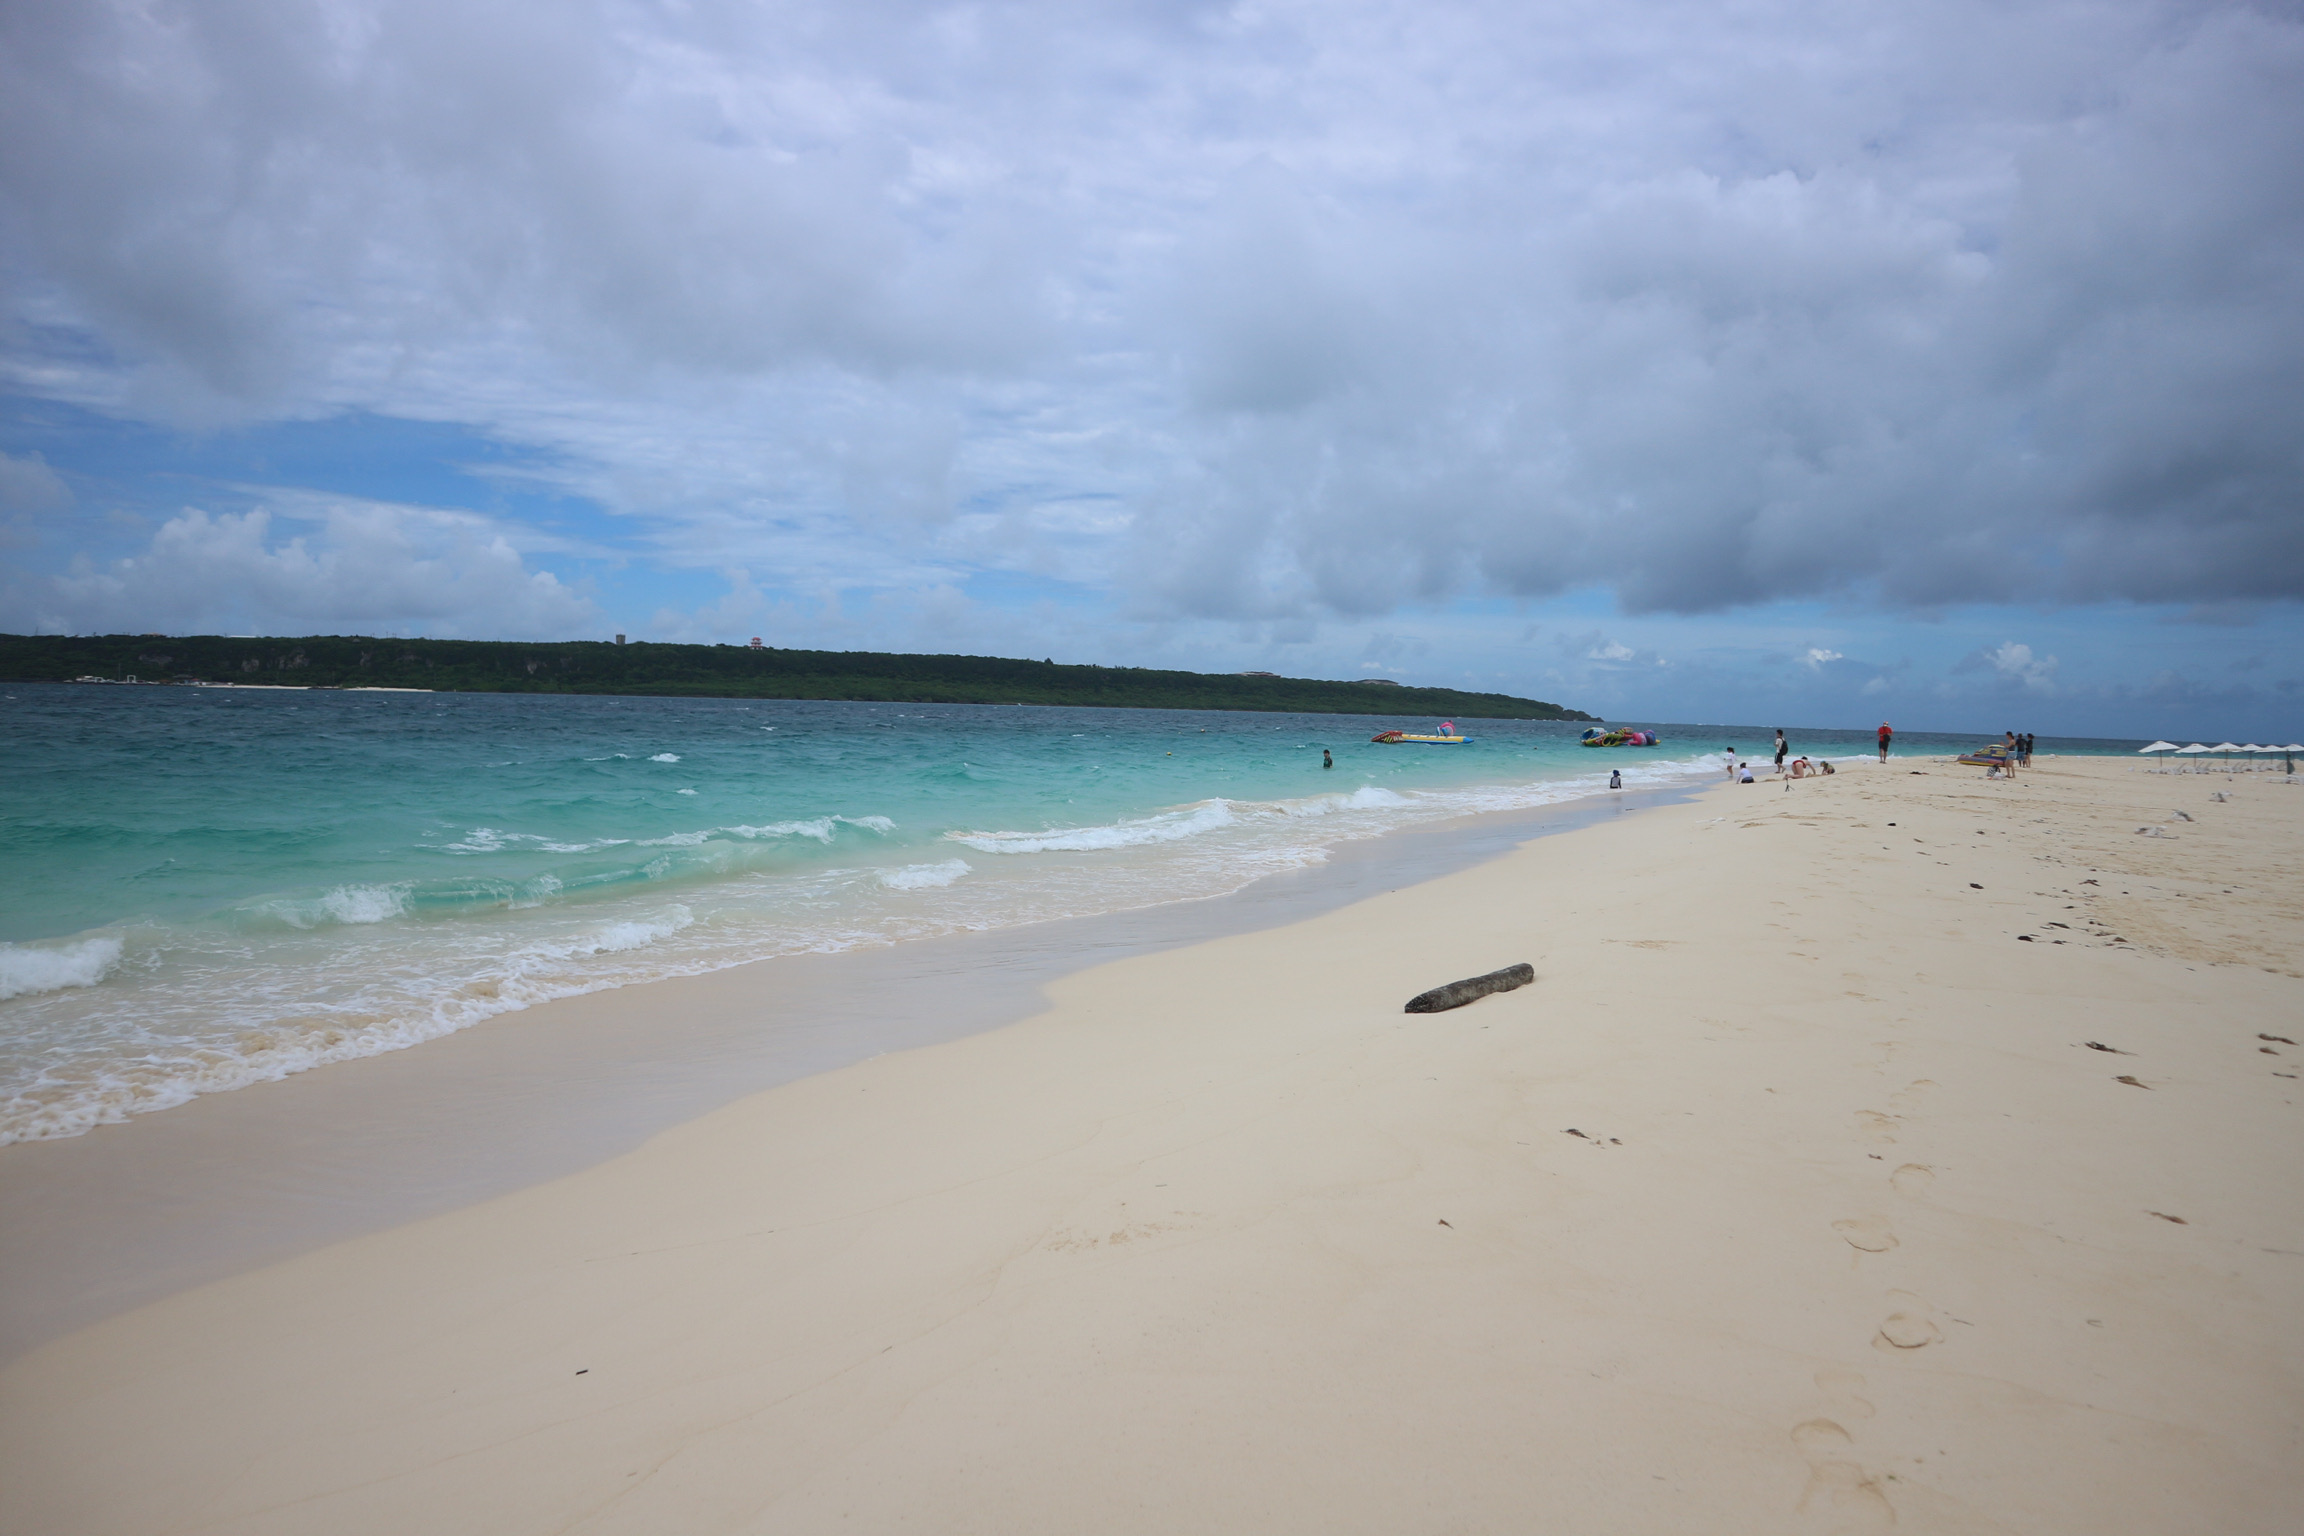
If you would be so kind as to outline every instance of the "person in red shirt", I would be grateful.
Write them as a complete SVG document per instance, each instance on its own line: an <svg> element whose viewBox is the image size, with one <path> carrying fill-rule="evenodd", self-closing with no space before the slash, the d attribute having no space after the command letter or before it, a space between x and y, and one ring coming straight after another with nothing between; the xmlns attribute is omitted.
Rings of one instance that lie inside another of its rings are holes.
<svg viewBox="0 0 2304 1536"><path fill-rule="evenodd" d="M1888 760L1893 732L1889 722L1883 721L1877 731L1880 760L1883 764Z"/></svg>

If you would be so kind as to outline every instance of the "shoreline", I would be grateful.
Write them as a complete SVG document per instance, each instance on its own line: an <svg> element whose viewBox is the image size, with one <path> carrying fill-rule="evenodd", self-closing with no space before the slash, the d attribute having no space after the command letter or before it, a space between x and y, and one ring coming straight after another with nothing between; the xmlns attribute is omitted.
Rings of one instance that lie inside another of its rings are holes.
<svg viewBox="0 0 2304 1536"><path fill-rule="evenodd" d="M1497 812L1331 845L1325 864L1257 879L1226 895L983 932L944 935L836 953L781 956L547 1001L399 1050L337 1062L60 1137L0 1146L0 1296L0 1366L49 1340L118 1312L325 1245L490 1199L590 1167L737 1098L882 1054L1000 1028L1037 1010L1049 982L1107 961L1279 926L1502 856L1524 842L1697 793L1694 786L1600 792L1532 810ZM759 990L775 994L765 1019Z"/></svg>
<svg viewBox="0 0 2304 1536"><path fill-rule="evenodd" d="M2284 1022L2304 1014L2304 795L2294 786L2171 782L2067 760L2003 783L1933 764L1785 786L1720 786L1280 925L1111 960L1054 980L1031 1018L754 1092L577 1173L200 1286L57 1339L0 1370L0 1526L40 1530L704 1532L923 1528L990 1532L1702 1530L1708 1532L2284 1532L2304 1491L2304 1049ZM1423 987L1526 960L1537 982L1438 1016L1399 1011Z"/></svg>

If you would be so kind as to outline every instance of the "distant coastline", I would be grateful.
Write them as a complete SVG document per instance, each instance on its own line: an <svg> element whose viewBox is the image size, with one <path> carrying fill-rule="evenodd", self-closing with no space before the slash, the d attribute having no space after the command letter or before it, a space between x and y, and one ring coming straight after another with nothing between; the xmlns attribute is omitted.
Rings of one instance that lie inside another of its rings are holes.
<svg viewBox="0 0 2304 1536"><path fill-rule="evenodd" d="M586 641L549 643L328 636L260 637L124 635L79 637L0 635L0 680L176 683L387 691L552 693L1218 710L1585 721L1600 718L1561 705L1503 694L1405 686L1390 682L1298 679L1262 673L1218 674L969 656L792 650L771 647Z"/></svg>

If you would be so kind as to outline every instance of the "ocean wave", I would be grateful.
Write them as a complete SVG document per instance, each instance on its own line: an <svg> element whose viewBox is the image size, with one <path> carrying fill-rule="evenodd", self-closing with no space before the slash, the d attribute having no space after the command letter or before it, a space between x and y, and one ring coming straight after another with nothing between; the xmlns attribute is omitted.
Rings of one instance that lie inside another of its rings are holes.
<svg viewBox="0 0 2304 1536"><path fill-rule="evenodd" d="M57 1062L0 1094L0 1144L76 1136L91 1128L320 1067L416 1046L514 1011L635 981L712 969L735 962L728 958L601 970L586 960L646 950L692 925L694 918L688 907L675 904L653 915L614 920L571 940L538 940L497 952L484 970L439 978L415 996L350 997L315 1012L308 1004L283 1017L246 1019L226 1037L203 1039L180 1034L174 1024L149 1018L139 1048L110 1062ZM104 937L49 952L106 947L116 956L120 941Z"/></svg>
<svg viewBox="0 0 2304 1536"><path fill-rule="evenodd" d="M59 944L0 943L0 1000L98 984L119 961L124 946L118 937L102 935Z"/></svg>
<svg viewBox="0 0 2304 1536"><path fill-rule="evenodd" d="M1015 854L1061 851L1097 851L1175 841L1192 837L1235 824L1232 802L1216 799L1147 818L1131 819L1087 827L1039 831L947 832L947 838L986 853Z"/></svg>
<svg viewBox="0 0 2304 1536"><path fill-rule="evenodd" d="M758 825L731 825L672 834L659 838L642 840L639 846L658 847L693 847L717 840L737 839L756 841L800 836L828 844L836 834L835 817L820 817L811 819Z"/></svg>
<svg viewBox="0 0 2304 1536"><path fill-rule="evenodd" d="M1563 778L1394 789L1373 784L1292 798L1206 800L1087 824L1014 830L1033 811L1008 811L1010 830L952 831L933 850L995 854L1144 850L1109 861L1061 858L973 867L964 857L885 866L817 849L878 847L898 826L890 817L831 815L674 833L635 853L551 861L552 874L437 860L436 878L344 884L233 908L224 933L202 926L155 945L134 934L124 963L119 940L0 946L0 996L50 990L11 1008L11 1026L47 1014L61 1030L83 1014L114 1032L103 1051L54 1052L21 1040L0 1105L0 1142L76 1134L94 1125L335 1062L408 1047L550 999L764 958L1216 896L1262 876L1323 863L1331 846L1409 826L1602 794L1608 768L1621 765L1628 783L1715 778L1717 760L1590 752ZM627 840L566 840L474 827L453 852L589 853ZM1319 775L1289 780L1290 790L1319 786ZM104 980L103 992L55 992Z"/></svg>
<svg viewBox="0 0 2304 1536"><path fill-rule="evenodd" d="M444 851L468 854L494 853L513 848L559 853L584 853L627 844L630 839L608 838L578 843L559 841L536 834L508 832L493 828L479 827L470 829L461 841L438 846Z"/></svg>
<svg viewBox="0 0 2304 1536"><path fill-rule="evenodd" d="M653 755L647 760L654 762L665 763L678 763L682 758L677 754L666 752Z"/></svg>
<svg viewBox="0 0 2304 1536"><path fill-rule="evenodd" d="M315 895L282 896L255 902L240 910L260 926L281 925L301 931L336 925L364 925L382 923L405 914L410 910L412 887L404 884L386 885L341 885Z"/></svg>
<svg viewBox="0 0 2304 1536"><path fill-rule="evenodd" d="M1347 793L1328 794L1301 800L1274 802L1274 808L1290 817L1316 817L1343 811L1400 808L1416 804L1410 797L1379 786L1365 785Z"/></svg>
<svg viewBox="0 0 2304 1536"><path fill-rule="evenodd" d="M656 920L624 920L607 924L588 940L567 947L565 955L617 953L640 949L679 932L693 924L693 915L686 906L674 906Z"/></svg>
<svg viewBox="0 0 2304 1536"><path fill-rule="evenodd" d="M972 872L972 867L964 860L956 858L938 863L913 865L878 871L876 877L881 884L890 889L908 891L947 887Z"/></svg>
<svg viewBox="0 0 2304 1536"><path fill-rule="evenodd" d="M838 825L848 825L885 835L895 830L895 822L882 816L849 817L834 815L759 825L737 824L672 834L659 838L643 840L638 846L661 847L693 847L717 840L738 839L748 841L761 841L793 837L801 837L828 844L836 837Z"/></svg>

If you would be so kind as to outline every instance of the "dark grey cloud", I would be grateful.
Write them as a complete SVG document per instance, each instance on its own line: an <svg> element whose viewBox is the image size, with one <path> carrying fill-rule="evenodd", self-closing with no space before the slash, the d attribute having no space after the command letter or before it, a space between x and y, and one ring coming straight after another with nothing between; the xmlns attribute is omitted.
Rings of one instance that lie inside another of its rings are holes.
<svg viewBox="0 0 2304 1536"><path fill-rule="evenodd" d="M1471 592L1532 598L1601 585L1632 612L1687 612L1851 592L1910 607L1997 601L2229 604L2304 597L2304 32L2292 9L2119 0L2072 4L978 5L215 0L184 6L92 2L0 10L0 357L15 388L183 426L358 408L463 422L554 453L558 484L632 517L665 562L864 588L1013 568L1106 588L1126 614L1302 625Z"/></svg>

